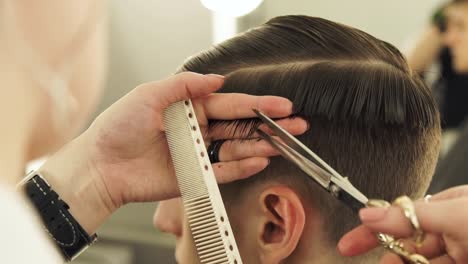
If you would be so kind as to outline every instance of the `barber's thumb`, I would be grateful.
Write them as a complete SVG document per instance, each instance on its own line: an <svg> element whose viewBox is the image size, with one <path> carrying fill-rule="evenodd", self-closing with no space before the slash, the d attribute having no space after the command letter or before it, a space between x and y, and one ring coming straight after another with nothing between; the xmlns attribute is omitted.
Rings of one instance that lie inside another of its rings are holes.
<svg viewBox="0 0 468 264"><path fill-rule="evenodd" d="M210 74L205 75L191 72L185 72L177 74L163 80L142 85L145 90L150 92L146 95L151 97L158 111L164 109L173 103L184 100L191 99L208 95L218 90L224 84L224 77L220 75Z"/></svg>
<svg viewBox="0 0 468 264"><path fill-rule="evenodd" d="M162 81L159 85L161 86L161 96L165 97L168 103L170 104L178 101L195 98L207 95L216 91L221 87L224 82L224 77L220 75L213 74L209 74L205 75L191 72L184 72L174 75L167 79Z"/></svg>

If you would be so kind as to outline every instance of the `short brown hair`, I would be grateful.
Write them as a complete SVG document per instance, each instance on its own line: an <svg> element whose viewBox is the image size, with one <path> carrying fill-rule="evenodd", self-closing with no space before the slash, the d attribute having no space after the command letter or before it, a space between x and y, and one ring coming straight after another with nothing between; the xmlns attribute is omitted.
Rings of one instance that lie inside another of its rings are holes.
<svg viewBox="0 0 468 264"><path fill-rule="evenodd" d="M347 176L353 184L369 197L391 200L402 194L418 197L424 194L432 176L439 150L440 124L438 111L430 91L415 73L411 71L401 53L393 46L359 30L323 19L304 16L286 16L275 18L264 24L218 45L189 59L180 70L203 73L216 73L226 75L226 81L220 92L236 92L259 95L276 95L288 98L294 103L295 114L306 119L310 125L310 130L298 138L343 175ZM311 200L320 211L324 221L328 223L326 230L330 243L336 243L341 236L357 224L357 216L325 192L295 167L280 157L275 157L267 169L253 177L223 186L222 193L231 203L236 201L228 192L235 190L238 196L256 184L273 180L289 185ZM239 120L232 129L243 129L252 124L258 124L258 120ZM212 126L220 124L213 121Z"/></svg>

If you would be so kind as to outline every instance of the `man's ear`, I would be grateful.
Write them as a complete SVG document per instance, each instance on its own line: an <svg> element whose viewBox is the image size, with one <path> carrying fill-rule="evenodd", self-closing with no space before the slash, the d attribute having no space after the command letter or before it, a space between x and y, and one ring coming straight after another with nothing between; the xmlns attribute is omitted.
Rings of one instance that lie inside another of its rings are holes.
<svg viewBox="0 0 468 264"><path fill-rule="evenodd" d="M261 193L259 202L262 212L259 228L258 241L260 257L263 263L278 263L285 259L293 253L304 231L305 219L305 211L302 202L296 192L289 187L282 185L269 187Z"/></svg>

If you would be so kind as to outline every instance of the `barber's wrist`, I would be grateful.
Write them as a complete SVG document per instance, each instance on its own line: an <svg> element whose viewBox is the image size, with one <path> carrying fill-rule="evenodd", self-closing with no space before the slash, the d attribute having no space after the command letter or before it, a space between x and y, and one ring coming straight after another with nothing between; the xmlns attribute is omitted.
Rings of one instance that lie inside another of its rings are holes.
<svg viewBox="0 0 468 264"><path fill-rule="evenodd" d="M100 175L98 174L90 160L90 152L92 145L91 137L86 132L65 146L58 152L49 158L45 164L40 169L44 177L51 186L60 197L64 201L70 206L69 210L72 215L88 234L94 234L96 231L117 208L113 202Z"/></svg>

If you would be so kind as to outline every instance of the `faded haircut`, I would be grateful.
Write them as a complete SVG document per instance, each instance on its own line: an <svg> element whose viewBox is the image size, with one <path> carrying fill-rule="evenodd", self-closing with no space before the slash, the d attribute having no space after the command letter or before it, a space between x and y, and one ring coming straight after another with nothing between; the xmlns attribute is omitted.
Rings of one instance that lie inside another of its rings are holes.
<svg viewBox="0 0 468 264"><path fill-rule="evenodd" d="M368 197L391 200L404 193L416 199L424 194L432 177L439 149L440 124L438 111L430 91L415 73L411 71L402 55L395 47L364 32L344 25L319 18L303 16L286 16L275 18L258 27L241 34L188 59L179 70L203 73L214 73L226 75L226 80L220 92L225 93L244 93L256 95L275 95L288 98L293 102L295 115L305 118L310 123L310 129L298 138L350 181ZM282 183L294 188L304 199L308 199L320 211L329 245L333 247L344 233L358 224L358 218L353 212L325 192L297 168L281 157L273 157L268 167L256 176L225 185L221 188L227 207L256 185L271 181ZM251 126L258 126L258 120L237 120L230 129L251 131ZM211 121L211 126L221 125L219 121Z"/></svg>

